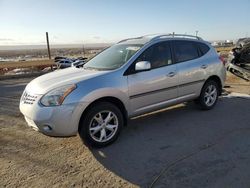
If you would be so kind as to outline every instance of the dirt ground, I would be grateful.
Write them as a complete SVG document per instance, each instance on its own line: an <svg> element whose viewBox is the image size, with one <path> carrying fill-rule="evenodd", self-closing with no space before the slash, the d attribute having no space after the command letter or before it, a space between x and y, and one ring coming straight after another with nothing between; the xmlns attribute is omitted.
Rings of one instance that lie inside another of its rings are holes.
<svg viewBox="0 0 250 188"><path fill-rule="evenodd" d="M129 125L125 128L117 142L105 148L99 149L92 149L85 146L79 136L67 138L55 138L46 136L27 127L23 117L18 110L18 102L22 91L29 79L21 79L0 81L0 183L0 187L131 187L250 187L250 181L250 161L249 157L250 153L250 99L238 97L221 97L215 109L206 112L198 110L194 104L183 104L164 110L163 112L129 121ZM227 93L234 92L250 94L250 83L228 74L226 89Z"/></svg>
<svg viewBox="0 0 250 188"><path fill-rule="evenodd" d="M53 185L56 187L72 187L77 186L92 187L104 185L108 187L116 187L129 185L129 183L116 176L116 175L106 169L99 163L95 159L89 150L82 143L79 137L65 138L60 139L56 138L47 137L41 134L38 134L31 130L25 127L23 119L19 117L6 117L0 119L1 127L1 170L0 174L1 178L1 183L3 186L14 187L49 187Z"/></svg>
<svg viewBox="0 0 250 188"><path fill-rule="evenodd" d="M227 75L227 77L225 89L230 92L236 92L240 93L249 94L250 96L250 82L244 80L235 76L228 72Z"/></svg>

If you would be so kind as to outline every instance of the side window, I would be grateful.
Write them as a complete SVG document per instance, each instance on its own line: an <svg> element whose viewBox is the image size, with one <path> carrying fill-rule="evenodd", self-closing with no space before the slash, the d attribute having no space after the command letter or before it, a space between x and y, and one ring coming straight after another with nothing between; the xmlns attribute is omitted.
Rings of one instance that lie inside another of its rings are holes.
<svg viewBox="0 0 250 188"><path fill-rule="evenodd" d="M198 50L194 44L193 42L189 41L176 41L174 42L175 50L175 55L176 63L190 60L195 59L199 57Z"/></svg>
<svg viewBox="0 0 250 188"><path fill-rule="evenodd" d="M202 56L208 52L210 48L205 44L203 43L198 42L195 44L197 44L201 53L201 57Z"/></svg>
<svg viewBox="0 0 250 188"><path fill-rule="evenodd" d="M169 42L160 42L162 43L158 43L150 47L143 52L136 61L136 62L143 61L148 61L151 63L151 67L152 69L157 68L168 65L172 64L171 53L170 46Z"/></svg>

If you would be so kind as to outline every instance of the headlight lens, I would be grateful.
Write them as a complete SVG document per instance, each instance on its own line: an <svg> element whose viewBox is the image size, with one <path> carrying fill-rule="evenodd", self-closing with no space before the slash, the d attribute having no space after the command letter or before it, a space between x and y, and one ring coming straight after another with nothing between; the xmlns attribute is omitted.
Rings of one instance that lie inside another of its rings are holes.
<svg viewBox="0 0 250 188"><path fill-rule="evenodd" d="M47 106L58 106L62 104L64 100L72 91L76 89L76 85L74 84L72 85L67 85L57 88L53 90L52 90L43 96L40 101L42 105Z"/></svg>

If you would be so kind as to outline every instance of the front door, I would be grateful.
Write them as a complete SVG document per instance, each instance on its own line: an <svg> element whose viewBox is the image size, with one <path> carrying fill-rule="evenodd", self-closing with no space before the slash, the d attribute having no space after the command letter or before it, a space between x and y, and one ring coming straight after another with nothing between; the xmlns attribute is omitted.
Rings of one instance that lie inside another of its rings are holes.
<svg viewBox="0 0 250 188"><path fill-rule="evenodd" d="M149 61L151 64L151 70L142 72L134 73L128 75L128 83L130 103L131 111L133 115L144 113L150 111L155 110L164 106L168 101L177 97L178 76L177 74L176 65L172 63L171 51L169 42L162 42L151 46L142 53L132 66L134 66L136 62L143 61Z"/></svg>

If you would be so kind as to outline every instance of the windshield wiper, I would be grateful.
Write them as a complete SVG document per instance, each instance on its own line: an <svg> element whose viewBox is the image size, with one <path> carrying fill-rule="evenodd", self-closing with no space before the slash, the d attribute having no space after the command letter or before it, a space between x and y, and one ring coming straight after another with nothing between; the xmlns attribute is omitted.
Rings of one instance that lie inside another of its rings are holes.
<svg viewBox="0 0 250 188"><path fill-rule="evenodd" d="M99 70L99 69L91 67L87 67L83 66L83 69L92 70Z"/></svg>

